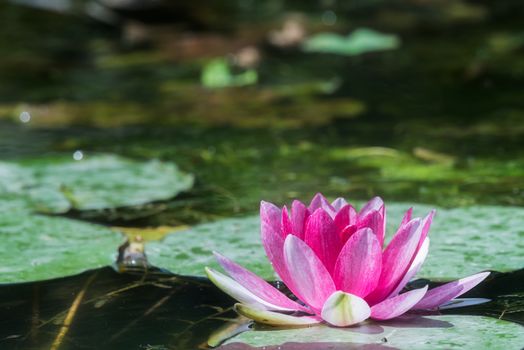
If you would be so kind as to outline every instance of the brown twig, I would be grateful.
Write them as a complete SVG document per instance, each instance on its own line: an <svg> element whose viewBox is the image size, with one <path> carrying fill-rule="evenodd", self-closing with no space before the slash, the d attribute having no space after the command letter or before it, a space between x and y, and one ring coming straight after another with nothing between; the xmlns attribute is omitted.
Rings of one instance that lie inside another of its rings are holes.
<svg viewBox="0 0 524 350"><path fill-rule="evenodd" d="M157 302L150 307L144 314L136 319L135 319L129 323L122 329L117 333L112 336L109 341L110 342L114 341L115 340L130 329L141 320L149 315L164 304L168 299L172 297L174 293L179 289L177 288L173 288L173 290L167 295L162 298Z"/></svg>
<svg viewBox="0 0 524 350"><path fill-rule="evenodd" d="M32 340L35 341L38 332L40 315L39 292L39 286L38 284L33 286L33 296L32 309L31 328L31 332Z"/></svg>
<svg viewBox="0 0 524 350"><path fill-rule="evenodd" d="M70 328L70 326L78 310L78 308L89 286L97 276L98 272L95 272L87 279L82 289L77 295L68 311L63 323L57 335L50 348L50 350L58 350Z"/></svg>

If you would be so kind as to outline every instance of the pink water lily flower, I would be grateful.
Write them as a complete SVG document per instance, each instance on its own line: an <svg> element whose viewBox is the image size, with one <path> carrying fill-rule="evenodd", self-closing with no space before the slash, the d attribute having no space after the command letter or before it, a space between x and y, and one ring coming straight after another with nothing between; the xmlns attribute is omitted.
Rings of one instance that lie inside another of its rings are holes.
<svg viewBox="0 0 524 350"><path fill-rule="evenodd" d="M293 201L290 212L285 206L281 209L270 203L262 202L260 212L262 241L268 258L277 274L298 300L292 300L263 279L220 254L215 253L217 260L230 277L212 269L206 268L210 280L222 290L240 302L235 308L237 312L258 322L273 325L309 325L324 321L338 327L353 325L369 318L376 320L388 320L399 316L410 310L436 309L471 289L487 277L490 272L484 272L460 279L429 290L427 286L417 289L402 292L407 283L416 275L428 254L429 240L427 236L435 211L431 211L425 218L412 218L412 208L406 212L396 233L384 249L386 211L382 198L374 197L359 212L340 197L330 204L321 194L317 194L308 207L299 201Z"/></svg>

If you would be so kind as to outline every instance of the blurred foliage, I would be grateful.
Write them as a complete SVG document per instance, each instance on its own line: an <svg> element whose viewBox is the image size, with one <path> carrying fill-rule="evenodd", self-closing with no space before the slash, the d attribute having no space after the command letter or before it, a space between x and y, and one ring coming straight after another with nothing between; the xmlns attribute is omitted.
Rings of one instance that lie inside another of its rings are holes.
<svg viewBox="0 0 524 350"><path fill-rule="evenodd" d="M257 72L251 69L239 74L233 75L226 60L224 59L218 58L211 61L205 65L202 71L201 80L203 86L210 88L219 88L235 86L242 86L256 84L258 77Z"/></svg>
<svg viewBox="0 0 524 350"><path fill-rule="evenodd" d="M354 56L370 52L397 49L400 45L400 39L395 35L387 34L383 34L373 30L365 28L361 28L354 31L345 37L335 33L319 33L306 40L303 46L304 51L308 52L327 53Z"/></svg>
<svg viewBox="0 0 524 350"><path fill-rule="evenodd" d="M523 160L524 119L521 15L524 11L518 0L473 3L459 0L325 3L276 0L248 5L227 1L210 4L199 1L181 4L161 1L146 10L109 8L119 21L101 24L81 13L55 13L2 3L1 17L9 31L0 45L4 53L0 59L2 75L0 115L10 121L0 121L0 150L6 158L35 157L43 153L66 152L110 152L134 158L157 158L173 162L196 174L196 187L176 200L107 212L83 211L71 215L123 225L179 225L254 212L261 197L283 203L294 197L306 198L319 189L331 195L343 193L363 199L378 193L389 199L436 203L445 206L480 204L524 205ZM321 33L352 33L366 27L403 38L399 49L354 56L304 54L299 43ZM252 70L257 71L257 85L211 89L201 86L202 67L211 67L219 73L218 86L235 85L236 74ZM241 58L244 51L252 54L247 66ZM21 121L20 116L25 110L31 114L28 122ZM275 33L287 36L285 41L274 42Z"/></svg>

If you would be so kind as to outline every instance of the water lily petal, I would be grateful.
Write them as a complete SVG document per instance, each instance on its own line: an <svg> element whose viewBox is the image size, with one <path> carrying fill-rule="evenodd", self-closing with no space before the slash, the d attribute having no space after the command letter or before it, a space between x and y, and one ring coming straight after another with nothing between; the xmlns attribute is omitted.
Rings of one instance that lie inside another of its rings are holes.
<svg viewBox="0 0 524 350"><path fill-rule="evenodd" d="M350 205L346 205L340 209L336 215L334 221L336 232L340 234L348 225L353 225L357 223L358 215L355 209Z"/></svg>
<svg viewBox="0 0 524 350"><path fill-rule="evenodd" d="M341 210L344 206L348 205L347 201L343 198L341 197L337 197L331 204L332 206L337 212Z"/></svg>
<svg viewBox="0 0 524 350"><path fill-rule="evenodd" d="M429 245L430 241L429 237L426 237L422 245L416 255L408 270L402 279L397 286L390 294L387 298L393 297L399 294L400 292L407 284L418 272L422 266L428 254L429 250Z"/></svg>
<svg viewBox="0 0 524 350"><path fill-rule="evenodd" d="M321 193L317 193L312 200L308 208L311 213L315 212L317 209L321 208L325 210L333 220L334 216L335 218L336 213L335 209L332 206L327 200Z"/></svg>
<svg viewBox="0 0 524 350"><path fill-rule="evenodd" d="M277 207L273 204L265 201L261 201L260 208L261 231L263 235L266 233L277 234L283 236L281 232L281 221L282 213L281 209Z"/></svg>
<svg viewBox="0 0 524 350"><path fill-rule="evenodd" d="M349 225L345 227L339 234L341 245L344 245L351 236L357 231L358 227L357 225Z"/></svg>
<svg viewBox="0 0 524 350"><path fill-rule="evenodd" d="M247 306L247 305L237 303L234 307L235 311L241 315L254 320L259 323L275 326L306 326L316 324L322 322L318 317L310 316L294 316L265 310L261 310Z"/></svg>
<svg viewBox="0 0 524 350"><path fill-rule="evenodd" d="M310 213L306 206L302 202L296 200L292 202L291 220L292 222L293 234L304 240L305 230L305 224L306 220Z"/></svg>
<svg viewBox="0 0 524 350"><path fill-rule="evenodd" d="M261 240L268 258L278 276L285 282L291 281L288 275L287 269L284 262L283 249L285 235L281 231L281 222L282 214L280 209L271 203L263 201L261 201L260 209L261 231Z"/></svg>
<svg viewBox="0 0 524 350"><path fill-rule="evenodd" d="M359 216L364 217L368 214L373 211L380 211L380 212L384 210L384 204L383 200L379 197L374 197L368 202L363 206L359 213Z"/></svg>
<svg viewBox="0 0 524 350"><path fill-rule="evenodd" d="M363 228L350 237L340 252L336 262L333 276L337 289L362 297L366 296L375 289L379 281L382 264L382 250L377 238L370 228Z"/></svg>
<svg viewBox="0 0 524 350"><path fill-rule="evenodd" d="M307 311L307 309L290 299L277 289L260 277L224 256L216 252L214 254L218 262L233 279L259 298L271 304L278 306L280 310L296 311L295 310Z"/></svg>
<svg viewBox="0 0 524 350"><path fill-rule="evenodd" d="M417 218L412 220L407 224L401 227L384 251L382 258L382 271L378 287L369 296L366 300L372 304L381 301L393 291L406 273L416 251L422 231L421 220Z"/></svg>
<svg viewBox="0 0 524 350"><path fill-rule="evenodd" d="M410 221L411 221L412 217L413 207L412 207L408 209L404 215L404 216L399 226L400 227L401 227L406 224Z"/></svg>
<svg viewBox="0 0 524 350"><path fill-rule="evenodd" d="M286 206L284 206L282 210L281 219L281 230L284 237L288 235L293 233L293 230L292 223L289 216L288 211Z"/></svg>
<svg viewBox="0 0 524 350"><path fill-rule="evenodd" d="M294 235L290 235L286 237L284 245L284 256L287 269L293 280L293 284L288 286L295 295L302 301L317 311L321 309L324 302L335 290L335 285L328 271L312 249L304 242Z"/></svg>
<svg viewBox="0 0 524 350"><path fill-rule="evenodd" d="M436 212L435 208L434 210L433 208L426 216L422 221L422 225L423 225L422 231L418 248L419 250L422 245L424 241L428 234L433 219Z"/></svg>
<svg viewBox="0 0 524 350"><path fill-rule="evenodd" d="M340 250L341 246L340 238L336 232L333 220L326 212L323 208L319 208L310 216L306 225L305 236L304 240L313 250L324 264L328 271L332 271L338 254Z"/></svg>
<svg viewBox="0 0 524 350"><path fill-rule="evenodd" d="M334 326L341 327L349 326L366 320L371 315L371 310L366 301L358 296L340 291L336 291L327 299L322 308L321 315L323 320Z"/></svg>
<svg viewBox="0 0 524 350"><path fill-rule="evenodd" d="M403 293L392 298L387 299L371 307L371 318L378 320L386 320L394 318L399 316L403 314L409 310L423 298L427 291L428 286L418 289L413 290Z"/></svg>
<svg viewBox="0 0 524 350"><path fill-rule="evenodd" d="M240 302L253 307L261 309L276 310L283 310L282 308L266 301L260 298L243 286L231 278L213 269L206 267L205 270L208 277L217 287L230 296Z"/></svg>
<svg viewBox="0 0 524 350"><path fill-rule="evenodd" d="M433 309L437 308L443 304L450 301L459 296L465 293L483 281L491 272L483 272L460 279L429 290L422 300L415 305L414 309Z"/></svg>
<svg viewBox="0 0 524 350"><path fill-rule="evenodd" d="M357 227L359 228L370 227L375 234L382 248L384 240L385 232L385 227L384 218L382 214L378 211L371 211L363 217L359 215Z"/></svg>

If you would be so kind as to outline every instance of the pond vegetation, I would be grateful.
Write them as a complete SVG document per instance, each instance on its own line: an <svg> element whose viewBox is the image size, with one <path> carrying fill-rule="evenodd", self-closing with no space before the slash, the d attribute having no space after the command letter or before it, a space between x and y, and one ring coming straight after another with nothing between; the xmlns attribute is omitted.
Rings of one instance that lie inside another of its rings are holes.
<svg viewBox="0 0 524 350"><path fill-rule="evenodd" d="M64 1L65 8L36 8L33 1L8 1L0 4L0 83L0 235L2 239L0 275L0 349L195 349L223 343L223 349L251 349L257 346L326 349L371 343L380 348L521 348L524 319L523 251L524 247L524 33L521 22L524 9L518 0L466 2L461 0L388 2L283 1L237 2L226 0L215 2L194 1L181 4L162 0L150 8L119 8L104 0L101 13L89 10L91 1ZM390 234L403 209L413 205L418 213L438 208L431 237L433 247L418 280L407 286L412 289L429 280L433 284L484 270L498 271L466 296L492 299L489 303L442 311L443 315L432 315L385 324L374 323L349 331L327 328L316 334L314 329L273 330L256 325L254 330L231 309L234 302L204 279L204 266L216 267L211 251L218 250L271 281L275 278L261 248L257 213L261 199L284 205L296 198L305 200L320 191L332 199L341 195L358 203L379 194L388 204ZM130 259L115 265L119 247L128 238L139 246ZM143 238L149 266L140 257ZM310 344L292 344L299 338Z"/></svg>

